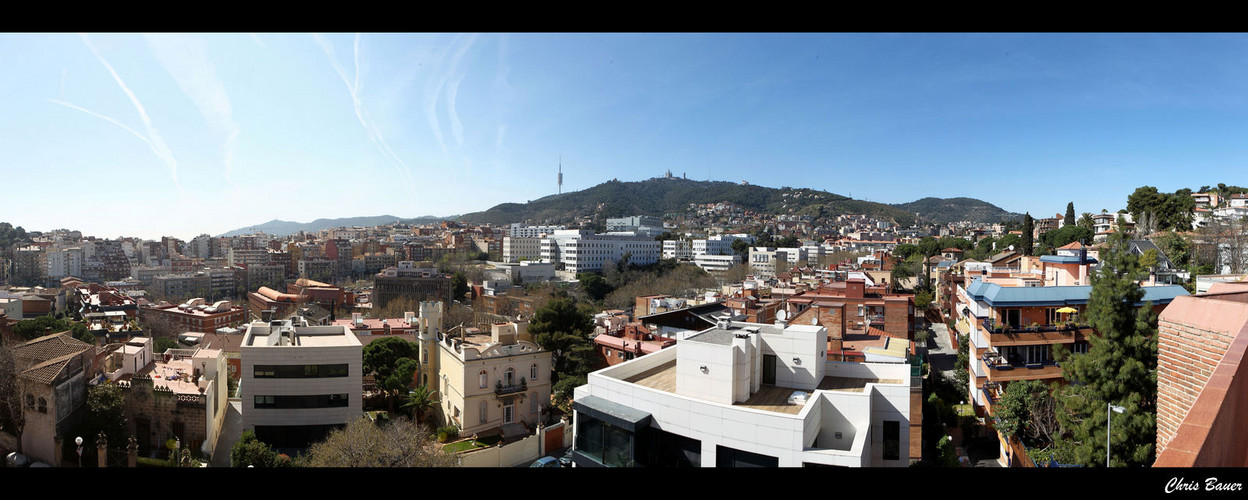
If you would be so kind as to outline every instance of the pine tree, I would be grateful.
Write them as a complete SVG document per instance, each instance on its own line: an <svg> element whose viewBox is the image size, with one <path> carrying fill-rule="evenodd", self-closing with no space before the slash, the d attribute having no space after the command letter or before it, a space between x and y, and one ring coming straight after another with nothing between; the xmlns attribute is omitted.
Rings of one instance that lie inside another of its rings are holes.
<svg viewBox="0 0 1248 500"><path fill-rule="evenodd" d="M1074 206L1073 201L1068 203L1066 210L1065 217L1063 225L1072 225L1076 224L1076 218Z"/></svg>
<svg viewBox="0 0 1248 500"><path fill-rule="evenodd" d="M1029 212L1025 214L1024 219L1022 233L1022 240L1021 244L1022 248L1022 252L1024 256L1028 256L1032 255L1034 243L1033 239L1034 221Z"/></svg>
<svg viewBox="0 0 1248 500"><path fill-rule="evenodd" d="M1114 413L1111 439L1112 464L1119 466L1151 464L1155 457L1156 423L1155 419L1157 348L1156 319L1151 302L1138 306L1145 293L1136 283L1144 275L1137 256L1130 253L1128 237L1122 232L1112 235L1107 250L1102 252L1102 268L1092 276L1092 289L1087 308L1087 318L1097 333L1088 337L1088 353L1074 355L1062 360L1063 376L1071 383L1062 389L1061 408L1057 413L1064 429L1069 431L1077 461L1091 467L1104 462L1107 403L1125 407L1124 414Z"/></svg>

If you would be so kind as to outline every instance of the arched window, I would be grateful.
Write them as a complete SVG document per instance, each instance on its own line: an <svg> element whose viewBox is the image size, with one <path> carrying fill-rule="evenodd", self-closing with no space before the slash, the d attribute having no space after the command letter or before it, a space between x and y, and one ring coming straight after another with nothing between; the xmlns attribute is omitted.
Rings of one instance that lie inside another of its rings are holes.
<svg viewBox="0 0 1248 500"><path fill-rule="evenodd" d="M32 409L34 409L35 405L35 400L33 396L34 395L27 393L25 399L27 408Z"/></svg>
<svg viewBox="0 0 1248 500"><path fill-rule="evenodd" d="M537 380L538 376L538 364L534 363L531 365L530 380Z"/></svg>
<svg viewBox="0 0 1248 500"><path fill-rule="evenodd" d="M515 385L515 369L510 367L505 370L504 385L509 387Z"/></svg>
<svg viewBox="0 0 1248 500"><path fill-rule="evenodd" d="M41 397L38 400L38 411L41 413L47 413L47 402L45 398Z"/></svg>
<svg viewBox="0 0 1248 500"><path fill-rule="evenodd" d="M479 388L486 388L488 385L488 376L487 371L483 370L479 372Z"/></svg>

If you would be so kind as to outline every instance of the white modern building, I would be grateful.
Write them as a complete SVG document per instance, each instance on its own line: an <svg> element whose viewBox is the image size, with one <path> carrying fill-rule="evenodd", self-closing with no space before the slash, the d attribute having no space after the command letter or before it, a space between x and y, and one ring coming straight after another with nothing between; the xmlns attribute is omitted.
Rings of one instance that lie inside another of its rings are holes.
<svg viewBox="0 0 1248 500"><path fill-rule="evenodd" d="M547 262L562 263L565 270L573 273L601 271L605 262L619 262L625 254L629 254L629 262L638 265L653 264L659 260L662 248L661 243L650 237L638 236L631 233L615 233L595 234L589 230L560 230L541 241L541 258Z"/></svg>
<svg viewBox="0 0 1248 500"><path fill-rule="evenodd" d="M827 329L813 325L756 324L720 320L716 326L680 339L676 346L588 374L588 384L574 390L574 462L579 466L661 466L730 467L745 466L798 467L811 465L904 467L909 465L911 369L907 363L846 363L826 361Z"/></svg>
<svg viewBox="0 0 1248 500"><path fill-rule="evenodd" d="M534 237L520 237L508 236L503 239L503 260L507 263L514 263L524 261L535 261L541 259L541 246L542 238Z"/></svg>
<svg viewBox="0 0 1248 500"><path fill-rule="evenodd" d="M513 223L508 230L507 236L514 238L540 238L545 234L551 234L556 231L565 230L565 226L558 226L550 225L546 226L534 225L525 225L517 223Z"/></svg>
<svg viewBox="0 0 1248 500"><path fill-rule="evenodd" d="M293 320L249 323L240 348L242 416L244 430L254 430L258 439L274 446L301 448L323 439L330 430L344 425L362 416L362 345L347 326L306 326L306 321L296 316Z"/></svg>

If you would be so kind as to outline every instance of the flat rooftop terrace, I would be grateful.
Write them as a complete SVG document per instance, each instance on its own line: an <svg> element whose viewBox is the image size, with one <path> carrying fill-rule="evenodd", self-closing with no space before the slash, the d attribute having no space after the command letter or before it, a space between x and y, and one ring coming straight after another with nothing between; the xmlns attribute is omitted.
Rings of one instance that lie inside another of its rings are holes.
<svg viewBox="0 0 1248 500"><path fill-rule="evenodd" d="M788 403L788 399L793 392L801 389L762 384L757 392L753 393L745 402L736 403L732 405L760 410L797 415L805 405ZM679 394L676 390L676 361L672 360L625 379L623 381L675 394ZM903 384L908 382L901 379L877 379L825 376L816 388L820 390L862 393L867 384Z"/></svg>

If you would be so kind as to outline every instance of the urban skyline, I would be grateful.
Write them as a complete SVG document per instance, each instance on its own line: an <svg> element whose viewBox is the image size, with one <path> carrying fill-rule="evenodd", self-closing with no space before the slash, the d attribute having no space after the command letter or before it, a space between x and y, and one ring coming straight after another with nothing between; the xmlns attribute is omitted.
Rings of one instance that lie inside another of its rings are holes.
<svg viewBox="0 0 1248 500"><path fill-rule="evenodd" d="M4 61L3 170L8 186L59 192L64 203L48 203L13 194L0 203L6 220L29 230L74 229L102 237L215 234L276 219L295 221L386 214L405 217L467 213L555 194L558 164L563 163L565 193L616 178L631 182L671 172L694 179L813 188L877 202L903 203L929 196L979 198L1013 212L1051 215L1072 200L1080 213L1122 209L1133 188L1151 184L1164 191L1234 180L1245 153L1235 142L1248 123L1240 66L1248 36L1168 34L709 35L359 34L98 35L0 35L0 61Z"/></svg>

